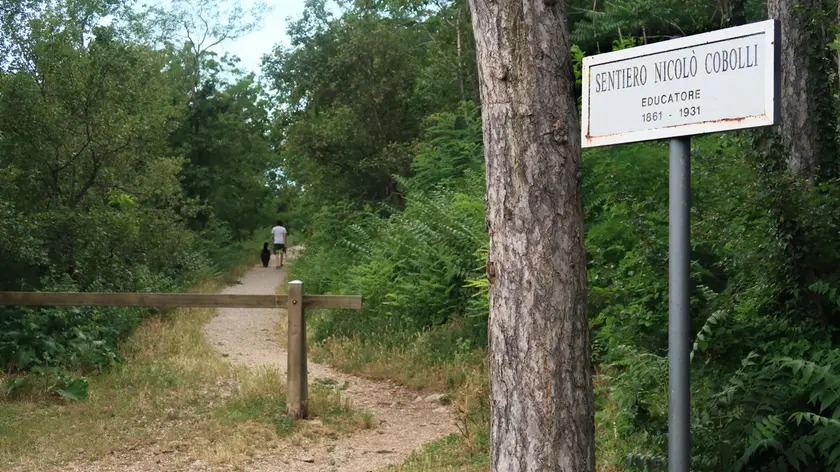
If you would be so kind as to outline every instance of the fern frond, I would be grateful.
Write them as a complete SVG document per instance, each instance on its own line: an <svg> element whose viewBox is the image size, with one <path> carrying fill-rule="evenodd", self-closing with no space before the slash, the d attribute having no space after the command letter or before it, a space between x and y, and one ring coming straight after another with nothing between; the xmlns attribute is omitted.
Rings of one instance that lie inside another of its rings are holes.
<svg viewBox="0 0 840 472"><path fill-rule="evenodd" d="M706 321L701 329L697 334L690 355L690 359L692 362L696 352L700 351L700 352L704 351L713 333L712 328L713 326L718 324L729 317L729 313L725 311L720 310L713 313Z"/></svg>
<svg viewBox="0 0 840 472"><path fill-rule="evenodd" d="M625 467L627 471L650 472L656 472L665 471L667 467L667 458L648 454L643 455L641 454L631 453L626 456Z"/></svg>

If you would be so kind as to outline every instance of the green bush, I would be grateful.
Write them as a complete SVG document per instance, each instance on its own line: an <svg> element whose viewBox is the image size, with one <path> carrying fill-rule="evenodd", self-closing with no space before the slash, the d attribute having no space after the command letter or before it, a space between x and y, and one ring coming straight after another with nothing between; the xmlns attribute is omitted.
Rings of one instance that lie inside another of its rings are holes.
<svg viewBox="0 0 840 472"><path fill-rule="evenodd" d="M160 292L177 291L241 262L244 248L239 244L272 215L266 172L270 166L264 93L251 77L240 77L210 55L197 58L184 56L179 45L152 46L140 38L143 34L132 12L112 4L80 9L62 1L45 4L40 8L11 10L0 27L8 53L0 70L0 290ZM104 308L39 308L1 307L0 312L0 365L7 372L27 371L49 373L66 368L81 371L104 369L118 361L118 344L151 310ZM185 67L201 67L201 84L185 84ZM108 26L99 26L103 17L113 18Z"/></svg>

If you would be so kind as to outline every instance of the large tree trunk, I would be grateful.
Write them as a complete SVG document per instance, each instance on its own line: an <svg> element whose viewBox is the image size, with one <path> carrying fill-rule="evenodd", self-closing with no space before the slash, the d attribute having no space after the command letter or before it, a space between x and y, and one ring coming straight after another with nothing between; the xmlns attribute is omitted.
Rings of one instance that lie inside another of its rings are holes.
<svg viewBox="0 0 840 472"><path fill-rule="evenodd" d="M586 271L581 190L581 154L579 125L564 1L549 0L470 0L478 58L487 174L488 226L491 242L487 273L491 283L490 310L491 440L491 471L595 472L593 397L590 367L589 333L586 312Z"/></svg>
<svg viewBox="0 0 840 472"><path fill-rule="evenodd" d="M833 106L831 98L832 85L828 79L826 64L831 64L830 51L824 46L828 43L826 26L810 19L817 12L824 12L827 6L824 0L767 0L769 17L779 21L781 29L781 137L787 156L786 166L788 173L812 180L833 172L829 167L821 170L821 166L833 167L834 162L823 162L827 159L834 159L836 150Z"/></svg>

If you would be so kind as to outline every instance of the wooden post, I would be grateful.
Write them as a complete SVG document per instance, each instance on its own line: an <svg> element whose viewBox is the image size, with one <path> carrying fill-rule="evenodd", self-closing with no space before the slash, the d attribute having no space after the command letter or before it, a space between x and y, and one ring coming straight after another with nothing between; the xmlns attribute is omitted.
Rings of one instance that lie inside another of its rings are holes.
<svg viewBox="0 0 840 472"><path fill-rule="evenodd" d="M287 399L287 407L288 415L295 419L305 419L308 415L308 390L307 365L305 315L304 311L303 296L304 287L302 281L296 280L289 283L288 290L288 319L287 380L288 384Z"/></svg>

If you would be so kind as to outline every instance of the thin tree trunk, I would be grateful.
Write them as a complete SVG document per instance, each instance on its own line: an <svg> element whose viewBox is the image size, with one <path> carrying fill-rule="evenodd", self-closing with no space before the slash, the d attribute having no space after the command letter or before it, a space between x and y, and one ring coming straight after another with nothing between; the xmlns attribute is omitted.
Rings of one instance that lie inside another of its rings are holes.
<svg viewBox="0 0 840 472"><path fill-rule="evenodd" d="M470 0L478 59L487 174L487 221L491 242L487 271L491 286L490 307L491 441L491 471L595 472L593 399L588 324L586 314L586 266L584 248L580 134L564 0Z"/></svg>
<svg viewBox="0 0 840 472"><path fill-rule="evenodd" d="M456 18L456 31L457 55L458 59L457 70L457 75L461 97L461 101L466 101L465 89L463 75L463 62L462 57L461 34L461 26L460 22L461 14L461 10L459 6L458 11L458 15Z"/></svg>
<svg viewBox="0 0 840 472"><path fill-rule="evenodd" d="M820 54L827 54L825 28L808 20L809 16L826 6L821 0L767 0L769 17L779 20L781 29L781 124L780 129L782 141L787 155L786 166L788 173L812 180L818 177L821 165L833 163L821 162L828 156L833 156L836 151L836 144L833 130L834 116L831 100L831 86L826 76L826 71L822 65L827 58Z"/></svg>
<svg viewBox="0 0 840 472"><path fill-rule="evenodd" d="M731 27L746 24L746 13L745 6L746 0L722 0L718 2L718 7L721 12L721 27Z"/></svg>

